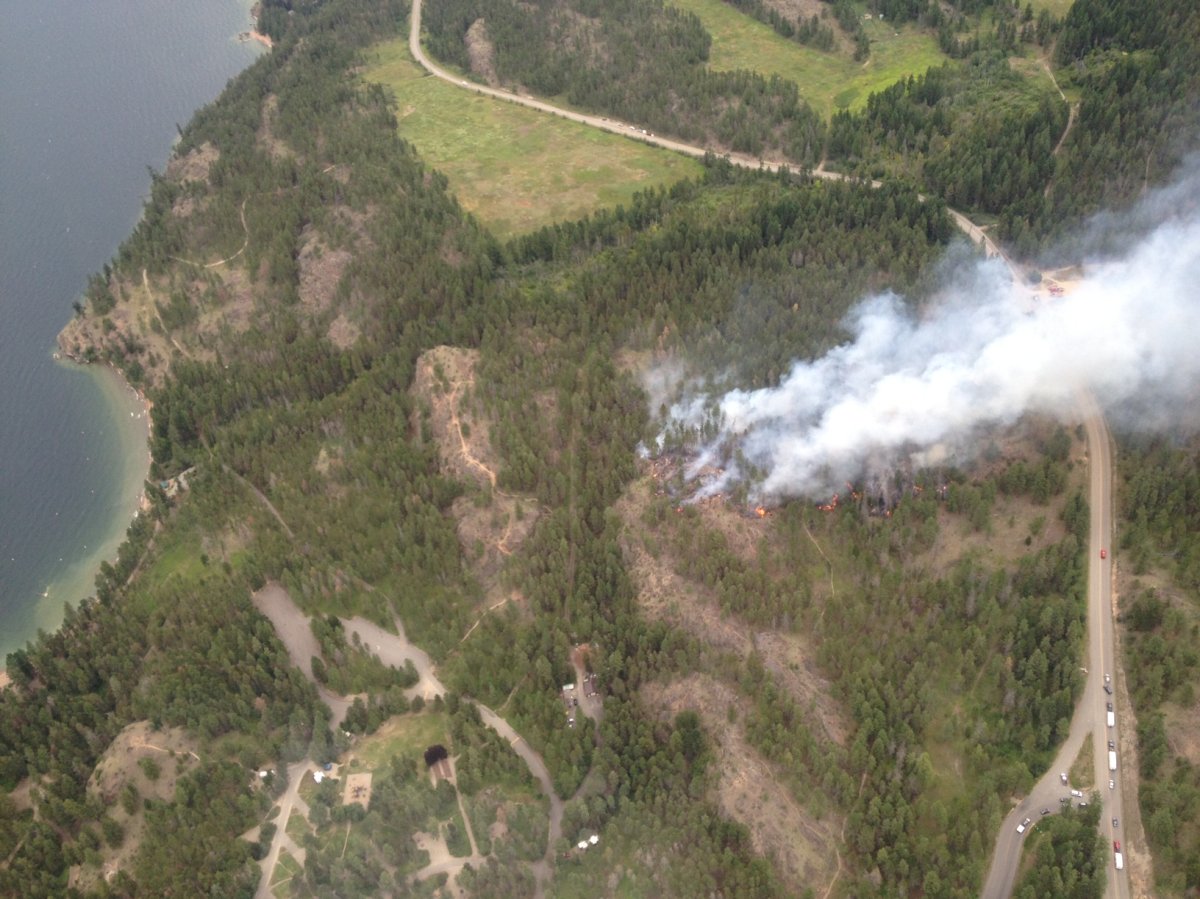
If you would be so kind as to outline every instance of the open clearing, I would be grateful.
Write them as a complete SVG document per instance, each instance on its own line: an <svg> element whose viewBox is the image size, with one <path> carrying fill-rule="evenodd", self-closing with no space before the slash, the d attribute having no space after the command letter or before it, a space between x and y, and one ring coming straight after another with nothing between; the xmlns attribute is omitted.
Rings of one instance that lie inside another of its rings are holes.
<svg viewBox="0 0 1200 899"><path fill-rule="evenodd" d="M178 776L196 765L196 741L181 728L155 730L147 720L128 725L120 732L98 761L87 786L89 796L99 797L110 806L109 815L124 829L124 839L116 849L104 844L99 848L100 866L83 865L71 869L71 884L81 890L96 886L101 878L106 880L122 869L130 867L140 845L145 825L142 801L146 797L161 801L173 800ZM138 797L131 815L121 797L130 786Z"/></svg>
<svg viewBox="0 0 1200 899"><path fill-rule="evenodd" d="M847 54L816 51L781 36L772 29L720 0L672 0L673 5L697 15L712 37L709 65L714 70L746 69L795 81L802 95L819 113L828 118L835 109L858 109L865 106L868 96L907 76L919 74L946 61L933 36L907 25L897 29L891 24L872 20L863 23L871 44L871 55L864 65Z"/></svg>
<svg viewBox="0 0 1200 899"><path fill-rule="evenodd" d="M508 558L524 543L540 512L534 498L505 492L495 486L500 459L490 443L490 422L474 394L478 351L441 346L425 352L418 360L412 390L414 397L430 409L429 430L438 448L442 472L478 489L456 499L451 507L464 555L485 591L486 607L491 608L514 597L501 585L500 575Z"/></svg>
<svg viewBox="0 0 1200 899"><path fill-rule="evenodd" d="M727 685L700 673L666 685L650 684L642 690L643 701L663 718L671 721L679 712L690 708L698 713L718 759L717 803L725 813L748 828L756 852L772 860L793 895L800 895L804 889L828 885L838 868L837 834L842 823L831 815L820 821L780 787L783 779L780 771L747 743L739 725L730 723L726 711L743 700Z"/></svg>
<svg viewBox="0 0 1200 899"><path fill-rule="evenodd" d="M852 730L852 722L832 696L832 686L817 669L814 653L802 634L755 629L733 615L722 612L712 590L677 573L666 551L657 548L642 519L642 511L651 498L651 488L644 478L628 488L616 507L625 524L621 543L629 573L638 593L639 610L650 620L663 621L686 632L708 646L743 658L755 651L774 680L798 705L815 735L843 746Z"/></svg>
<svg viewBox="0 0 1200 899"><path fill-rule="evenodd" d="M385 85L396 97L400 133L434 167L446 175L461 204L502 239L558 221L576 219L600 207L627 203L636 191L699 175L702 166L695 160L516 105L481 96L427 75L411 58L405 37L378 44L369 55L364 79Z"/></svg>
<svg viewBox="0 0 1200 899"><path fill-rule="evenodd" d="M1057 18L1062 19L1067 13L1073 4L1074 0L1028 0L1029 4L1033 9L1036 14L1045 9Z"/></svg>
<svg viewBox="0 0 1200 899"><path fill-rule="evenodd" d="M372 735L362 738L347 755L343 765L347 771L384 769L394 756L421 759L425 749L432 745L447 742L447 722L444 712L426 712L396 716L388 720Z"/></svg>

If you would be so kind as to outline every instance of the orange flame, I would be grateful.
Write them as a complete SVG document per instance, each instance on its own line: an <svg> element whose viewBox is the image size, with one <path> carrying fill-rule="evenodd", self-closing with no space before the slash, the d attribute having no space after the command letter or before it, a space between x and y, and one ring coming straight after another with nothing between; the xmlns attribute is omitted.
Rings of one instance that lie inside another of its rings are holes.
<svg viewBox="0 0 1200 899"><path fill-rule="evenodd" d="M755 513L758 518L763 518L767 517L768 513L764 506L759 506L755 508Z"/></svg>

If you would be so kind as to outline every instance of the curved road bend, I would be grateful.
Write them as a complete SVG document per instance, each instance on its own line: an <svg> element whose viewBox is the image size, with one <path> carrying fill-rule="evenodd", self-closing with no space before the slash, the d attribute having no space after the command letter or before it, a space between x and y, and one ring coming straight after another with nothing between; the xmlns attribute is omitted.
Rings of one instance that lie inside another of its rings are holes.
<svg viewBox="0 0 1200 899"><path fill-rule="evenodd" d="M1117 736L1106 727L1106 695L1103 691L1103 673L1115 671L1111 593L1111 559L1100 561L1099 550L1110 545L1112 532L1111 451L1108 430L1092 396L1081 396L1089 447L1091 524L1088 552L1088 651L1089 673L1084 692L1072 718L1068 736L1049 771L1040 779L1031 792L1006 818L997 839L995 852L983 893L984 899L1008 899L1020 860L1022 837L1015 828L1026 816L1036 820L1044 807L1057 812L1064 790L1058 773L1068 769L1088 736L1094 738L1095 779L1103 804L1101 830L1111 840L1120 838L1112 826L1112 818L1122 816L1121 789L1107 791L1107 741ZM413 0L410 21L409 45L412 56L428 73L459 87L700 159L707 154L706 149L644 132L632 124L561 108L537 99L467 81L444 70L425 55L420 43L421 0ZM946 209L954 224L991 257L1001 258L1020 279L1012 262L985 232L957 210ZM1106 899L1127 899L1128 885L1126 872L1114 872L1110 847ZM740 167L777 171L785 164L730 153L723 158ZM846 176L816 168L812 175L831 180L847 180ZM1121 785L1119 764L1116 780Z"/></svg>
<svg viewBox="0 0 1200 899"><path fill-rule="evenodd" d="M334 694L318 682L312 674L311 659L320 654L319 645L312 633L308 616L296 605L282 585L272 582L252 595L253 603L272 623L291 660L317 688L320 695L334 713L334 727L343 720L352 699ZM565 803L555 792L551 775L542 757L512 727L505 719L488 707L474 700L468 699L479 711L484 724L497 732L523 761L549 800L549 817L546 849L543 858L531 864L536 880L535 896L540 897L549 878L554 851L562 831L562 821ZM396 621L400 634L394 634L361 617L341 620L347 633L358 638L367 650L376 654L385 664L403 667L408 660L413 661L420 678L417 684L405 692L410 699L418 695L428 700L448 692L434 671L434 665L426 653L408 641L400 621ZM265 899L270 895L268 886L283 841L286 818L285 814L264 866L257 899ZM284 802L300 801L297 792L300 780L308 770L315 770L315 765L307 759L289 768L289 789ZM464 859L455 859L460 868Z"/></svg>
<svg viewBox="0 0 1200 899"><path fill-rule="evenodd" d="M410 19L409 49L413 57L427 72L455 86L503 101L523 106L645 143L701 159L711 152L742 168L775 172L785 167L801 171L795 164L753 157L745 154L723 153L648 133L634 124L566 109L531 97L465 80L443 69L425 55L420 42L421 0L412 0ZM979 227L961 213L948 207L947 211L957 227L976 244L982 246L988 257L999 257L1011 266L1010 262L995 242ZM854 180L843 174L824 170L823 165L809 171L813 177L840 181ZM873 179L868 183L877 188L883 183Z"/></svg>

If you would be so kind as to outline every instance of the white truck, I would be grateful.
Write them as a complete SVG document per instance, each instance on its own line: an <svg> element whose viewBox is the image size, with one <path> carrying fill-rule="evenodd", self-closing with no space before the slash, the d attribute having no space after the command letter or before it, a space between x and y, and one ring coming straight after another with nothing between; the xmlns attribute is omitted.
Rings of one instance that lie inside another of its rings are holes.
<svg viewBox="0 0 1200 899"><path fill-rule="evenodd" d="M1106 713L1107 719L1107 726L1111 728L1115 727L1115 713L1111 710Z"/></svg>
<svg viewBox="0 0 1200 899"><path fill-rule="evenodd" d="M1108 758L1109 770L1113 772L1117 771L1117 757L1116 752L1110 750L1108 753Z"/></svg>
<svg viewBox="0 0 1200 899"><path fill-rule="evenodd" d="M1116 870L1123 870L1123 856L1121 852L1115 852L1115 866Z"/></svg>

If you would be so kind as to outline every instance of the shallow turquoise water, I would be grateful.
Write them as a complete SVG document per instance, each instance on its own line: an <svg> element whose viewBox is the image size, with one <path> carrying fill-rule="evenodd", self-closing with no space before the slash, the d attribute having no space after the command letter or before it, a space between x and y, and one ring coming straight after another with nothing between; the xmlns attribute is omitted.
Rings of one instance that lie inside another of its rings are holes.
<svg viewBox="0 0 1200 899"><path fill-rule="evenodd" d="M259 45L235 40L250 24L250 0L205 0L180 5L144 0L0 0L0 657L61 620L63 604L87 596L101 559L112 558L134 511L146 469L145 424L136 397L107 372L59 364L52 359L55 336L68 319L89 274L102 267L135 224L149 183L148 167L164 168L176 130L198 107L215 98L227 81L263 51Z"/></svg>

